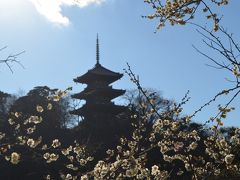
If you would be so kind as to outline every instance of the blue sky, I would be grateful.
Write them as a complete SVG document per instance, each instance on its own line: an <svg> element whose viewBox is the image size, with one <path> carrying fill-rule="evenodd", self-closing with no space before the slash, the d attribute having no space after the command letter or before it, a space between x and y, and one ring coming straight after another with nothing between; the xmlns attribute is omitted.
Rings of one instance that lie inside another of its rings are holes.
<svg viewBox="0 0 240 180"><path fill-rule="evenodd" d="M95 65L95 48L96 34L99 33L100 39L100 61L105 67L118 72L123 72L127 62L131 65L134 72L140 76L141 83L145 87L154 88L161 91L164 97L179 101L189 89L192 98L185 108L184 114L191 113L222 89L231 86L225 79L229 74L206 66L209 61L195 51L191 46L194 44L206 51L200 42L201 38L191 26L179 27L167 27L158 32L154 33L157 22L141 18L141 16L151 13L151 9L141 0L83 0L79 7L71 0L56 0L55 4L47 5L45 0L0 0L0 21L1 25L0 32L1 36L0 47L7 46L9 47L0 54L1 59L11 53L27 51L18 58L26 68L23 69L17 65L13 66L13 75L4 64L0 65L0 90L11 93L17 93L20 89L26 92L36 86L45 85L50 87L64 89L72 85L74 93L83 89L83 85L77 85L71 80L84 73ZM219 9L224 14L223 23L237 38L240 28L235 19L239 16L239 9L240 1L232 1L229 6ZM126 75L113 86L117 88L130 89L135 88ZM239 125L240 110L237 109L224 124L229 125ZM213 106L196 117L196 121L205 121L217 108ZM237 105L238 97L232 105ZM224 102L224 99L215 104ZM39 1L44 3L39 5Z"/></svg>

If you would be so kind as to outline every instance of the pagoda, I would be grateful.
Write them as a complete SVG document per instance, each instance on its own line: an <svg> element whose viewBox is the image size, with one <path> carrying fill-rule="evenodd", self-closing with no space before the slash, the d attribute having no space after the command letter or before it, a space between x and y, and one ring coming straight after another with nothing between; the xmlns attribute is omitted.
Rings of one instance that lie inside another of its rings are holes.
<svg viewBox="0 0 240 180"><path fill-rule="evenodd" d="M87 84L87 86L82 92L72 95L72 99L73 98L81 100L85 100L86 102L81 108L71 111L71 114L77 115L82 117L84 122L91 126L100 126L100 124L105 124L105 126L109 125L113 123L115 117L122 112L126 110L126 107L124 106L115 105L111 100L122 95L125 93L125 90L117 89L113 89L110 84L122 78L123 74L112 71L104 67L100 64L99 47L99 40L97 36L96 49L96 63L94 67L81 76L74 79L74 82L78 83ZM99 127L95 127L96 130Z"/></svg>

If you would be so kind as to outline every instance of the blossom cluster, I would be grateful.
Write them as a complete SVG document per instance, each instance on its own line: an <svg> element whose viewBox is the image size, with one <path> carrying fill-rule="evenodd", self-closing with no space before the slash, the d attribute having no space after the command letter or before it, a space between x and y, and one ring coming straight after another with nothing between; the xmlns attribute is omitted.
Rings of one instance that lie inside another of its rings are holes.
<svg viewBox="0 0 240 180"><path fill-rule="evenodd" d="M177 25L175 24L184 25L188 22L193 19L197 11L201 8L202 12L207 14L206 15L207 20L208 19L212 19L214 23L214 30L217 31L219 27L219 23L220 19L216 13L214 13L210 7L214 5L218 6L227 5L229 2L229 0L211 0L206 2L202 0L150 0L144 0L144 2L148 4L153 8L154 12L153 14L145 16L146 18L151 19L159 19L159 23L157 29L159 29L165 26L166 22L168 22L172 25Z"/></svg>
<svg viewBox="0 0 240 180"><path fill-rule="evenodd" d="M34 157L38 156L49 165L59 162L63 163L59 172L59 178L67 180L82 179L82 180L91 179L166 179L170 177L186 177L194 179L202 179L213 176L218 177L224 176L226 172L235 176L240 174L239 152L240 144L240 129L237 127L231 135L227 136L221 132L222 120L235 108L218 107L219 113L219 117L212 121L213 124L211 128L203 126L199 128L191 129L192 116L181 116L182 106L187 100L184 98L182 103L173 105L167 112L162 112L156 115L156 111L152 109L146 109L147 104L142 104L141 107L145 108L144 114L134 114L131 116L132 126L134 127L131 138L123 137L119 139L119 143L115 148L106 150L106 158L97 161L93 168L82 171L90 163L94 161L94 154L89 154L86 146L80 144L76 141L67 146L62 143L60 139L55 138L51 142L45 143L42 136L35 136L35 132L38 127L44 120L40 115L46 110L51 110L52 106L48 103L46 107L42 105L37 105L36 110L40 116L35 116L31 115L27 117L20 112L12 113L8 121L10 126L13 127L15 140L10 143L1 143L6 141L6 134L1 131L0 136L1 144L0 155L4 156L5 160L14 165L19 164L24 157L21 153L16 150L17 145L23 147L34 153ZM152 151L157 151L157 156L158 160L150 164L149 155ZM51 174L46 174L45 179L53 179ZM154 105L154 100L150 98L150 102ZM152 117L157 117L153 122ZM20 122L20 118L25 120Z"/></svg>

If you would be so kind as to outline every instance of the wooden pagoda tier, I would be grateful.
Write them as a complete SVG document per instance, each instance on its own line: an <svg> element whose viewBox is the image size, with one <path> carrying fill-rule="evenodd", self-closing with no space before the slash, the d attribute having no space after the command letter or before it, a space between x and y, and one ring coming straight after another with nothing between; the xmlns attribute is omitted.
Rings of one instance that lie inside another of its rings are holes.
<svg viewBox="0 0 240 180"><path fill-rule="evenodd" d="M115 81L119 79L123 76L123 74L117 73L112 71L105 68L98 62L97 62L94 68L90 69L88 72L81 76L74 79L74 82L79 83L90 84L88 83L95 82L100 82L108 84L106 85L110 84Z"/></svg>
<svg viewBox="0 0 240 180"><path fill-rule="evenodd" d="M114 116L126 110L126 107L124 106L115 105L114 103L110 103L106 104L107 103L101 104L91 104L86 103L84 106L78 109L71 111L71 113L77 115L82 116L86 118L97 118L105 116L109 117L110 116Z"/></svg>
<svg viewBox="0 0 240 180"><path fill-rule="evenodd" d="M97 40L97 62L94 67L84 74L74 79L74 82L79 83L87 84L87 86L82 92L72 95L72 98L79 99L83 99L87 101L82 107L70 112L73 114L84 117L84 119L90 119L100 117L106 116L107 117L114 116L126 110L126 107L122 106L115 105L111 100L124 94L126 90L117 89L113 89L109 84L114 82L121 78L123 74L112 71L102 66L99 62L99 50L98 37Z"/></svg>
<svg viewBox="0 0 240 180"><path fill-rule="evenodd" d="M85 90L81 92L76 94L72 95L72 98L79 99L90 100L95 98L93 97L104 97L110 100L114 99L115 98L124 94L125 92L125 90L116 89L112 89L112 87L108 86L101 88L101 87L97 89L88 87L84 89Z"/></svg>

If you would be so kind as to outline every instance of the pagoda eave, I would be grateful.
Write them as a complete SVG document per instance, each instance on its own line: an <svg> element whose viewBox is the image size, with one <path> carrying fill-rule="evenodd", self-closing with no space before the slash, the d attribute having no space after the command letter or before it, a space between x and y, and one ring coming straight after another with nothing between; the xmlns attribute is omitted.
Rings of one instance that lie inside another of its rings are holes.
<svg viewBox="0 0 240 180"><path fill-rule="evenodd" d="M87 84L91 82L97 81L101 81L103 80L107 82L109 83L107 84L110 84L115 81L116 81L121 78L122 78L123 74L119 74L118 76L112 76L100 75L102 76L91 74L87 74L82 76L81 76L74 79L73 81L77 83Z"/></svg>
<svg viewBox="0 0 240 180"><path fill-rule="evenodd" d="M123 74L115 72L112 71L102 66L101 64L97 63L93 68L83 75L74 79L74 82L82 83L86 83L93 82L99 80L105 80L107 82L111 83L119 79L123 76Z"/></svg>
<svg viewBox="0 0 240 180"><path fill-rule="evenodd" d="M92 99L94 97L100 96L110 98L108 99L113 99L124 94L126 92L125 90L117 89L112 89L108 88L110 89L106 89L98 90L99 91L88 89L90 90L85 89L85 90L79 93L75 94L74 94L70 97L77 99L84 99L84 100L88 99Z"/></svg>

